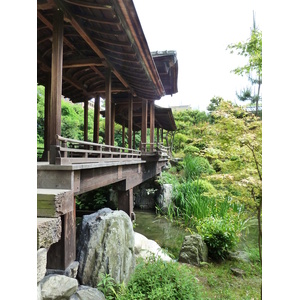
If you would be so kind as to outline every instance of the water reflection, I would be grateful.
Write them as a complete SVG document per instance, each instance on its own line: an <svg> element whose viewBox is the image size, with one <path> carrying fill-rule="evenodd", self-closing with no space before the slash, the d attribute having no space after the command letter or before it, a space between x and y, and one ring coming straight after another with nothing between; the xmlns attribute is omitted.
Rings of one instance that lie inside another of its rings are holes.
<svg viewBox="0 0 300 300"><path fill-rule="evenodd" d="M134 211L136 215L136 225L134 231L144 235L149 239L156 241L161 247L165 249L172 254L173 254L176 259L179 257L179 254L184 237L189 234L188 232L166 219L167 218L157 216L154 211L143 210L139 210L135 209Z"/></svg>

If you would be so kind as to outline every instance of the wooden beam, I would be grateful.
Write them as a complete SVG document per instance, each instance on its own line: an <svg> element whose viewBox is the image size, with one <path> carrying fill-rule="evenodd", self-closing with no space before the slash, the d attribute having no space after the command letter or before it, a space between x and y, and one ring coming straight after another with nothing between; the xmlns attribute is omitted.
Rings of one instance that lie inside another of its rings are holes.
<svg viewBox="0 0 300 300"><path fill-rule="evenodd" d="M96 3L87 2L79 0L65 0L65 2L78 6L83 7L94 9L101 10L111 10L112 8L112 6L110 5L103 5Z"/></svg>
<svg viewBox="0 0 300 300"><path fill-rule="evenodd" d="M37 16L40 20L42 22L52 31L53 31L53 26L49 20L47 18L43 16L41 12L37 11ZM64 36L63 39L63 40L66 45L71 49L74 50L75 48L72 43L68 41Z"/></svg>
<svg viewBox="0 0 300 300"><path fill-rule="evenodd" d="M83 28L81 25L75 18L68 7L67 7L63 1L59 0L55 0L56 3L58 7L61 7L64 12L68 17L70 22L74 28L78 33L91 48L100 58L107 60L108 63L109 61L106 57L94 42L92 39ZM115 75L124 86L130 89L133 95L137 95L136 94L132 89L127 82L121 75L118 71L114 69L112 65L109 63L109 66Z"/></svg>
<svg viewBox="0 0 300 300"><path fill-rule="evenodd" d="M87 21L101 24L114 25L120 25L120 21L117 19L108 20L106 19L102 19L98 17L93 17L95 16L89 15L87 16L86 14L76 13L78 14L74 14L74 16L82 19Z"/></svg>
<svg viewBox="0 0 300 300"><path fill-rule="evenodd" d="M49 119L50 121L49 126L50 146L58 143L56 140L56 134L61 134L61 106L62 84L62 75L63 53L63 31L64 15L61 10L56 10L54 14L53 25L53 31L52 54L51 77L51 89L50 104ZM56 163L52 161L51 163Z"/></svg>
<svg viewBox="0 0 300 300"><path fill-rule="evenodd" d="M100 66L104 66L103 60L97 57L98 58L92 58L78 59L64 60L63 67L64 68L74 68L83 67Z"/></svg>

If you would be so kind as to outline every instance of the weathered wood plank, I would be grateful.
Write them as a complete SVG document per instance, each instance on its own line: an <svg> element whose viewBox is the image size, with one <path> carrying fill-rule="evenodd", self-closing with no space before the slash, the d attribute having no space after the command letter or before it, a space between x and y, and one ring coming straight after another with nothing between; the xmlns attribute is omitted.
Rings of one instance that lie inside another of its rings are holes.
<svg viewBox="0 0 300 300"><path fill-rule="evenodd" d="M73 210L73 191L69 190L57 189L37 189L37 217L57 217L69 212Z"/></svg>

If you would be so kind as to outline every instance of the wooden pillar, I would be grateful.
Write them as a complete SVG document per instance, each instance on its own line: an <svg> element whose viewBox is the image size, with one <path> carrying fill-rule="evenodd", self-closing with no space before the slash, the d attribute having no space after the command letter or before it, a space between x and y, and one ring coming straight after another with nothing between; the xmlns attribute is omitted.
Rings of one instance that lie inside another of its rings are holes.
<svg viewBox="0 0 300 300"><path fill-rule="evenodd" d="M157 127L156 141L157 146L159 143L159 127Z"/></svg>
<svg viewBox="0 0 300 300"><path fill-rule="evenodd" d="M56 134L61 135L61 106L62 84L62 77L63 55L63 30L64 16L62 10L56 10L54 14L53 21L53 27L52 50L51 79L51 89L49 117L49 136L50 148L59 143L56 140ZM50 159L50 164L55 164L55 152Z"/></svg>
<svg viewBox="0 0 300 300"><path fill-rule="evenodd" d="M51 73L47 73L47 81L45 87L45 92L44 96L45 100L44 109L44 150L42 158L42 161L48 161L49 159L50 144L50 140L49 127L50 129L49 122L50 101L51 95Z"/></svg>
<svg viewBox="0 0 300 300"><path fill-rule="evenodd" d="M163 128L161 128L161 142L163 145Z"/></svg>
<svg viewBox="0 0 300 300"><path fill-rule="evenodd" d="M136 131L133 131L133 149L136 149Z"/></svg>
<svg viewBox="0 0 300 300"><path fill-rule="evenodd" d="M100 109L100 97L98 94L95 98L94 113L94 125L93 138L93 142L95 143L99 143L99 127Z"/></svg>
<svg viewBox="0 0 300 300"><path fill-rule="evenodd" d="M85 100L84 103L84 141L88 141L88 100Z"/></svg>
<svg viewBox="0 0 300 300"><path fill-rule="evenodd" d="M126 191L118 191L118 208L119 210L123 210L125 212L130 216L131 220L133 220L135 219L133 211L133 188L130 189Z"/></svg>
<svg viewBox="0 0 300 300"><path fill-rule="evenodd" d="M146 143L147 137L147 127L148 109L148 100L146 99L145 98L142 102L142 120L141 137L141 141L142 143Z"/></svg>
<svg viewBox="0 0 300 300"><path fill-rule="evenodd" d="M111 109L111 145L115 146L114 145L115 133L115 104L116 103L112 102Z"/></svg>
<svg viewBox="0 0 300 300"><path fill-rule="evenodd" d="M122 127L122 147L125 148L125 125L123 120Z"/></svg>
<svg viewBox="0 0 300 300"><path fill-rule="evenodd" d="M154 101L151 101L149 106L151 107L149 107L150 113L150 143L151 143L150 147L150 151L153 152L154 135L155 121L155 110Z"/></svg>
<svg viewBox="0 0 300 300"><path fill-rule="evenodd" d="M133 97L134 96L130 95L128 103L128 148L133 148L132 141L133 122Z"/></svg>
<svg viewBox="0 0 300 300"><path fill-rule="evenodd" d="M74 198L73 211L72 211L61 216L62 223L62 227L61 238L58 242L50 246L47 255L47 269L52 269L65 270L72 262L76 260L76 207L75 196Z"/></svg>
<svg viewBox="0 0 300 300"><path fill-rule="evenodd" d="M106 96L105 103L105 144L110 145L111 145L111 69L107 68L106 70L105 79L105 98Z"/></svg>

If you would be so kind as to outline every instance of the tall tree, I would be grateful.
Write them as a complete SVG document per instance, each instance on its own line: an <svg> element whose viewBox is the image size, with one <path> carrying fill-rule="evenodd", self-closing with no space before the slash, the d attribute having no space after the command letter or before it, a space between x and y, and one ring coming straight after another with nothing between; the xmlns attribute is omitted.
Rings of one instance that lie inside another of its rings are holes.
<svg viewBox="0 0 300 300"><path fill-rule="evenodd" d="M235 52L233 51L237 51L237 54L243 56L248 57L248 62L246 65L237 68L232 71L236 74L241 76L246 75L251 83L251 88L246 88L236 95L242 101L250 100L251 102L256 104L256 117L258 114L258 104L261 99L260 92L262 81L262 33L256 25L254 13L253 14L253 26L251 29L251 35L249 39L245 42L240 42L236 44L231 44L226 48L231 50L230 54ZM254 87L257 86L257 89Z"/></svg>

